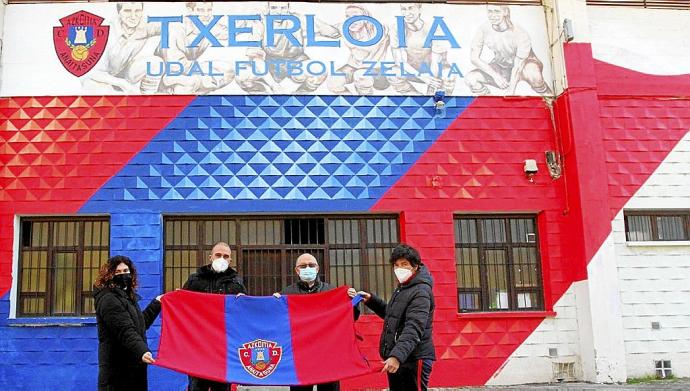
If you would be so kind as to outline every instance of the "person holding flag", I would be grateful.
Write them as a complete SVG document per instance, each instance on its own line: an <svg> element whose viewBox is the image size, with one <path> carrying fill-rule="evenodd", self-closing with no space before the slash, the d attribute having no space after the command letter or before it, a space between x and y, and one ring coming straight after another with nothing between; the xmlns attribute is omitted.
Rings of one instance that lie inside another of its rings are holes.
<svg viewBox="0 0 690 391"><path fill-rule="evenodd" d="M138 284L136 269L131 259L125 256L118 255L110 258L101 268L94 284L95 305L99 344L98 349L98 390L148 390L147 365L155 362L146 340L146 331L161 312L160 296L152 300L145 310L141 310L138 304L139 296L135 293Z"/></svg>
<svg viewBox="0 0 690 391"><path fill-rule="evenodd" d="M196 292L220 294L233 295L240 295L247 294L247 290L235 268L236 264L231 255L231 250L228 244L224 242L218 242L213 247L208 257L211 263L199 268L197 272L190 275L182 289ZM223 383L191 376L189 377L188 391L227 391L231 388L229 383Z"/></svg>
<svg viewBox="0 0 690 391"><path fill-rule="evenodd" d="M319 270L319 265L317 260L312 254L304 253L297 258L295 265L295 273L300 277L298 281L286 287L279 293L273 295L278 298L282 295L305 294L310 294L324 292L335 288L328 283L320 280L318 276ZM337 391L341 388L339 381L317 384L317 391ZM290 391L311 391L314 385L301 385L299 386L290 386ZM358 319L360 312L356 305L354 308L354 320ZM356 292L353 288L348 288L348 294L353 297Z"/></svg>
<svg viewBox="0 0 690 391"><path fill-rule="evenodd" d="M393 267L393 271L399 283L388 303L368 292L361 291L356 294L362 296L365 304L384 320L383 330L380 339L379 353L384 361L382 371L387 373L390 391L427 390L432 364L436 357L432 337L432 325L434 308L433 281L431 274L423 263L417 250L405 244L400 244L393 249L389 261ZM350 297L354 297L356 293L348 292Z"/></svg>

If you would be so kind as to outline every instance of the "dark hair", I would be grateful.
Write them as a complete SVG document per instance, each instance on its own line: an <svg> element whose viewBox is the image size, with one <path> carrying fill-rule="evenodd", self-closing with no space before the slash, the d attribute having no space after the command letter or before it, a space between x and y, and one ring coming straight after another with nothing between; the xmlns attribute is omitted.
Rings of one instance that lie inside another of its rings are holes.
<svg viewBox="0 0 690 391"><path fill-rule="evenodd" d="M113 288L115 286L112 280L115 274L117 266L121 263L125 263L129 268L132 278L132 289L129 293L133 296L133 290L138 286L136 269L131 259L128 257L120 255L115 255L117 256L110 257L100 270L97 278L94 284L95 288L101 288L108 287Z"/></svg>
<svg viewBox="0 0 690 391"><path fill-rule="evenodd" d="M416 267L422 263L419 253L416 249L406 244L402 243L394 248L389 259L390 264L394 264L398 260L403 258L409 261L411 265Z"/></svg>

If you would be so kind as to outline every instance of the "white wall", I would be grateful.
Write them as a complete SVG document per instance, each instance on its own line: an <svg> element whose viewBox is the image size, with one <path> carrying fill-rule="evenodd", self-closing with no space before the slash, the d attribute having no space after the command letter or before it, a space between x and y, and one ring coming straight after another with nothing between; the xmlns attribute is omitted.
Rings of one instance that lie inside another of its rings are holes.
<svg viewBox="0 0 690 391"><path fill-rule="evenodd" d="M627 7L605 7L589 6L588 10L593 54L596 59L644 73L663 75L690 74L690 22L690 10L664 10Z"/></svg>
<svg viewBox="0 0 690 391"><path fill-rule="evenodd" d="M553 307L558 316L545 319L529 337L513 353L502 368L494 374L486 385L518 384L555 381L552 368L554 362L574 362L576 378L581 378L581 368L578 341L578 327L576 301L576 294L577 286L582 283L574 283ZM557 356L553 357L549 356L549 348L557 348Z"/></svg>
<svg viewBox="0 0 690 391"><path fill-rule="evenodd" d="M640 246L641 243L626 243L623 212L619 212L612 224L623 313L623 334L625 343L628 377L638 377L653 373L653 360L671 360L675 376L690 376L690 242L679 242L663 245L658 242ZM655 208L659 209L690 208L690 133L688 133L632 199L625 205L625 209L640 209ZM661 327L658 331L652 329L651 322L660 322Z"/></svg>

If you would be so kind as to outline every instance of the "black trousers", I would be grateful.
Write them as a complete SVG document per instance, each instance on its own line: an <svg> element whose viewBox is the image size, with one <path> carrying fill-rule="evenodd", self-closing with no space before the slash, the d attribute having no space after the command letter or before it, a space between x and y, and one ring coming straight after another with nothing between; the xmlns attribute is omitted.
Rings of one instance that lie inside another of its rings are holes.
<svg viewBox="0 0 690 391"><path fill-rule="evenodd" d="M205 379L188 376L189 380L187 391L230 391L230 384L217 382Z"/></svg>
<svg viewBox="0 0 690 391"><path fill-rule="evenodd" d="M429 380L433 362L432 360L414 360L416 361L406 362L401 364L396 373L388 373L388 381L390 391L427 391Z"/></svg>
<svg viewBox="0 0 690 391"><path fill-rule="evenodd" d="M340 387L340 382L332 382L330 383L324 383L316 385L317 391L339 391ZM310 385L308 386L290 386L290 391L312 391L314 386Z"/></svg>

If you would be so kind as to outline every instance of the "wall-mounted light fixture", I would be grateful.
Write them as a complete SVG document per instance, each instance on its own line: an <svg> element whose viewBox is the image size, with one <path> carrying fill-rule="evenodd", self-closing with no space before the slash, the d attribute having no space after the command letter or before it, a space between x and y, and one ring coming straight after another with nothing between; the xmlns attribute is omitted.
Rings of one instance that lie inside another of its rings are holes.
<svg viewBox="0 0 690 391"><path fill-rule="evenodd" d="M433 98L434 103L435 107L435 113L437 117L441 117L445 116L445 91L441 90L437 90L434 95Z"/></svg>
<svg viewBox="0 0 690 391"><path fill-rule="evenodd" d="M537 164L536 160L532 159L527 159L524 161L524 165L523 169L527 178L529 179L529 181L533 183L534 181L533 177L537 174L538 170Z"/></svg>

